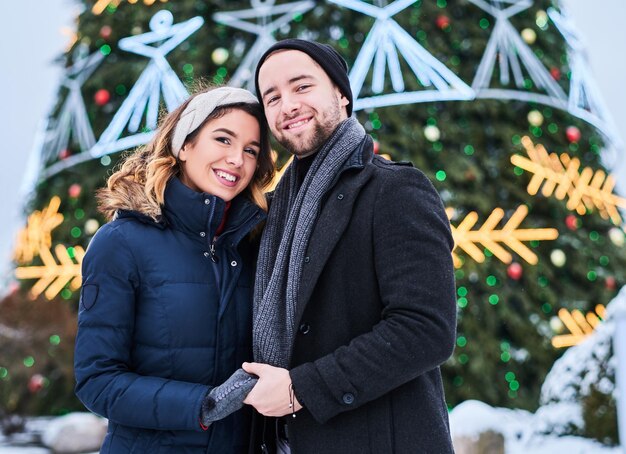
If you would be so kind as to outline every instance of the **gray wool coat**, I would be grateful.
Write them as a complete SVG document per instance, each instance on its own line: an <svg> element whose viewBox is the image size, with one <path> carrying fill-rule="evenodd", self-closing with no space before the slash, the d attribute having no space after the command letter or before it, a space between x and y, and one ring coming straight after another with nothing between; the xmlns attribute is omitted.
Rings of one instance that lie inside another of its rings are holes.
<svg viewBox="0 0 626 454"><path fill-rule="evenodd" d="M344 454L429 453L453 453L449 430L448 415L439 367L453 353L456 331L456 300L451 252L453 245L449 222L438 194L426 176L409 164L393 163L373 154L371 138L367 137L350 158L324 202L307 249L296 316L297 334L294 343L290 372L296 396L305 405L296 418L286 417L292 454L340 453Z"/></svg>

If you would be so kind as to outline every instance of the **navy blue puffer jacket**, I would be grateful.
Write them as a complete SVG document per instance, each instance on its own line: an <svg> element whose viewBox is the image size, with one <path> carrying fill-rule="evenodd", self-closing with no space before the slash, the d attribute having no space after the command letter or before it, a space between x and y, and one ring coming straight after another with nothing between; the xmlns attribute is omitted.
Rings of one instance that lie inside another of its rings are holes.
<svg viewBox="0 0 626 454"><path fill-rule="evenodd" d="M265 213L242 196L232 201L224 231L213 244L214 234L222 219L226 203L215 196L195 192L173 177L166 188L162 222L157 222L137 212L119 211L116 219L102 227L92 239L83 262L83 278L75 356L76 394L89 410L109 419L109 427L101 453L238 453L247 451L249 432L249 411L247 407L203 430L199 423L202 400L209 389L224 382L243 362L251 359L251 303L253 283L254 249L246 236L265 218Z"/></svg>

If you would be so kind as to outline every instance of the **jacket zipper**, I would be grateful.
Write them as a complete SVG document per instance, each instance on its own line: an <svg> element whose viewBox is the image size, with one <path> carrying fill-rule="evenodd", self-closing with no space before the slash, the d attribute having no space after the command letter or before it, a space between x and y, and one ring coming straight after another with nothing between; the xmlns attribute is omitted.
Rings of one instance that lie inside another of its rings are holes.
<svg viewBox="0 0 626 454"><path fill-rule="evenodd" d="M215 246L217 239L217 237L214 237L212 242L210 246L210 249L211 259L214 263L218 263L219 259L216 254L215 251Z"/></svg>

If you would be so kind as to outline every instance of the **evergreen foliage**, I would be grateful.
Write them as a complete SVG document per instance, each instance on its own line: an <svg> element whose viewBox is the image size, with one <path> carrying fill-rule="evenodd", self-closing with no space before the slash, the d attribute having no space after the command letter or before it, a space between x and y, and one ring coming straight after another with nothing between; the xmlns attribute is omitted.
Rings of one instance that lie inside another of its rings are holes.
<svg viewBox="0 0 626 454"><path fill-rule="evenodd" d="M478 212L480 227L495 208L505 209L505 220L522 204L530 209L520 228L556 228L560 237L553 241L530 242L532 251L539 257L538 265L530 265L514 254L514 261L522 265L522 276L511 278L506 266L487 249L485 263L477 263L457 249L464 263L456 272L459 301L458 347L443 371L447 399L451 407L467 399L478 399L492 405L535 410L544 376L562 352L551 346L554 320L560 308L590 311L598 304L607 304L626 281L626 253L609 239L609 231L616 226L592 210L581 216L567 209L563 200L526 193L531 175L516 168L509 159L515 154L525 154L520 139L526 134L550 152L565 153L594 170L602 169L603 138L596 128L562 110L545 105L513 100L478 99L471 101L443 101L401 105L362 110L355 113L379 144L379 150L397 160L410 160L431 178L446 204L456 210L453 226L472 211ZM123 1L116 7L110 5L100 16L91 12L94 0L82 2L87 6L78 19L78 43L89 45L90 53L98 50L109 54L83 86L82 92L96 140L109 123L147 64L148 59L117 48L120 38L147 32L150 19L161 8L172 12L175 24L201 15L204 25L165 57L174 71L188 87L199 78L226 84L254 43L257 36L214 22L213 13L252 8L249 1L160 0L151 5ZM496 22L494 18L467 0L419 0L393 17L418 43L470 86ZM38 183L29 209L41 209L55 193L62 196L65 221L54 233L54 243L88 246L90 234L83 228L87 219L103 220L96 212L93 191L102 186L121 155L117 153L102 160L96 159L71 167ZM333 44L352 67L375 19L328 2L317 2L314 8L277 30L274 38L301 37ZM564 39L552 22L539 26L537 18L556 2L536 0L533 5L510 19L516 30L532 29L537 39L530 47L564 92L568 93L570 72ZM404 60L400 59L407 91L423 89ZM555 266L549 257L556 248L564 252L567 260L564 267ZM93 101L97 91L104 89L110 93L110 100L102 106ZM567 140L566 129L575 125L582 135L578 141ZM219 48L229 52L224 64L216 63L212 52ZM441 137L429 141L423 129L435 125ZM79 197L68 197L68 188L77 182L83 188ZM537 111L543 119L540 125L529 124L528 113ZM501 88L497 63L490 86ZM360 97L371 96L369 75ZM79 294L66 291L63 297L75 303ZM61 88L55 119L64 100L65 90ZM537 90L526 72L525 89ZM66 302L38 302L48 308ZM74 141L69 148L70 155L80 151ZM72 49L65 56L66 65L72 64ZM394 92L387 76L384 92ZM279 164L288 158L281 150ZM573 214L575 222L565 222Z"/></svg>

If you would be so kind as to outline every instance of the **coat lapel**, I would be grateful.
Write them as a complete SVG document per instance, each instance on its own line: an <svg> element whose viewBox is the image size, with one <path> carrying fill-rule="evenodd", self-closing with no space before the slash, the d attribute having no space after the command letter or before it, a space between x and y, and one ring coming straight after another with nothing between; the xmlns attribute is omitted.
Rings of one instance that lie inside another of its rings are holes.
<svg viewBox="0 0 626 454"><path fill-rule="evenodd" d="M298 298L298 307L296 308L295 321L296 327L300 322L301 316L312 294L320 275L332 252L349 224L354 205L360 192L372 175L372 166L365 166L362 170L342 175L337 183L328 194L316 223L309 242Z"/></svg>

